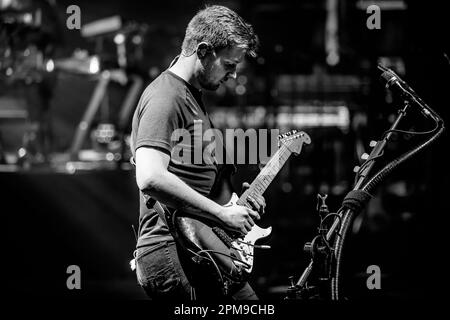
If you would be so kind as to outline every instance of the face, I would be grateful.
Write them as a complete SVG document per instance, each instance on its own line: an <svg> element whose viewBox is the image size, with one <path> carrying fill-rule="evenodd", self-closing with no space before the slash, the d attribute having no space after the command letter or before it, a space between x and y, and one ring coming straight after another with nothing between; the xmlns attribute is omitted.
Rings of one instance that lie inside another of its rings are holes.
<svg viewBox="0 0 450 320"><path fill-rule="evenodd" d="M219 86L230 78L236 78L236 67L243 59L245 55L245 49L236 47L232 47L219 50L217 52L214 50L206 54L206 55L201 61L201 67L199 71L197 79L202 88L209 90L215 90L219 88Z"/></svg>

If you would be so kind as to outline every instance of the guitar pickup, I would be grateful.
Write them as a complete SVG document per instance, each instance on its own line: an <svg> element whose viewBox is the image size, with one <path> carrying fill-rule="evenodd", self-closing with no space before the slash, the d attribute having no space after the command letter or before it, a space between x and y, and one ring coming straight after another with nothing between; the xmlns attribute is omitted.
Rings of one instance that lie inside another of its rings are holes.
<svg viewBox="0 0 450 320"><path fill-rule="evenodd" d="M242 252L244 256L248 256L252 257L255 255L246 252L244 249L238 248L234 246L233 247L234 249L238 251L241 251Z"/></svg>

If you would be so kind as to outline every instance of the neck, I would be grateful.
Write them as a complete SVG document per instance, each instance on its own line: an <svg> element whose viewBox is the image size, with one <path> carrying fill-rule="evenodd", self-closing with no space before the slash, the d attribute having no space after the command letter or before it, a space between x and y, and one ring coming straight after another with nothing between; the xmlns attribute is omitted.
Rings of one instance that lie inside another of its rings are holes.
<svg viewBox="0 0 450 320"><path fill-rule="evenodd" d="M280 170L284 165L290 156L292 152L283 144L271 158L255 179L247 190L242 194L236 204L245 205L251 208L251 206L248 202L247 199L249 195L262 195L268 187Z"/></svg>
<svg viewBox="0 0 450 320"><path fill-rule="evenodd" d="M184 80L192 85L196 88L200 90L201 88L197 80L196 76L195 67L197 62L197 58L195 54L188 57L181 55L173 66L169 68L169 70Z"/></svg>

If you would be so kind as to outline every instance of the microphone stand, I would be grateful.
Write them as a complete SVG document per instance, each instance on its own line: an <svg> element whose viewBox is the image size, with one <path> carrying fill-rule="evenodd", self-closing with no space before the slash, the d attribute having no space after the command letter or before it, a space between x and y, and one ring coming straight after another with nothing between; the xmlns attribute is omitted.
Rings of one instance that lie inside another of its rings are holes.
<svg viewBox="0 0 450 320"><path fill-rule="evenodd" d="M342 247L337 244L343 243L346 232L354 217L363 209L370 198L369 194L365 192L363 184L375 164L376 159L380 158L386 145L393 135L393 130L397 128L400 122L405 116L407 111L410 107L409 101L405 100L403 107L398 113L397 117L387 133L383 139L377 142L371 142L372 150L364 164L362 169L355 167L357 180L352 191L348 193L341 208L337 213L323 215L328 210L325 203L325 197L319 196L319 200L322 201L319 212L321 215L321 225L318 230L319 234L310 242L306 243L304 250L310 253L311 257L310 263L303 272L296 284L291 276L290 280L291 284L287 291L286 299L312 299L310 298L329 299L325 297L331 293L331 300L338 300L338 281L337 277L333 277L332 273L339 274L340 261L336 258L340 257ZM329 229L323 226L323 222L328 217L333 217L334 221ZM334 244L333 249L328 243L334 239ZM347 205L344 203L349 199L354 201L347 201ZM331 280L331 287L327 287ZM309 280L314 275L315 279Z"/></svg>
<svg viewBox="0 0 450 320"><path fill-rule="evenodd" d="M438 138L444 130L444 123L441 117L431 108L402 80L391 70L379 64L378 68L383 71L382 78L387 81L387 87L391 86L400 92L404 104L391 127L383 136L382 141L372 141L370 145L373 149L370 154L366 156L361 168L355 167L356 176L354 188L345 197L341 207L337 213L328 213L328 209L325 203L325 197L318 196L322 203L318 208L321 219L318 235L310 242L306 243L304 250L311 255L311 261L295 284L293 277L290 278L291 285L288 289L286 299L307 299L314 298L325 299L328 295L333 300L339 300L339 283L343 244L349 228L355 216L363 210L371 197L370 192L391 172L399 165L413 156ZM405 116L412 103L418 106L422 114L436 123L436 127L431 131L432 136L426 141L421 143L390 162L369 179L367 179L377 159L381 157L384 149L400 122ZM324 222L329 218L335 219L328 229ZM334 241L333 246L330 246L330 241Z"/></svg>

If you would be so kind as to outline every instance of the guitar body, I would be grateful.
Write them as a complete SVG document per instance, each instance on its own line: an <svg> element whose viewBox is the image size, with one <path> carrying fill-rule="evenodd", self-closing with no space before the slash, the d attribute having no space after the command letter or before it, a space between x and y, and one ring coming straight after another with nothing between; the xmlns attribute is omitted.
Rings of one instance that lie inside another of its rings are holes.
<svg viewBox="0 0 450 320"><path fill-rule="evenodd" d="M258 240L263 239L270 235L272 228L263 229L256 225L243 237L224 228L223 224L219 219L207 214L187 212L176 210L167 220L172 222L173 228L177 236L177 240L190 255L194 261L200 263L205 262L215 269L223 286L224 292L228 292L229 285L246 281L253 268L254 256L254 249L268 247L255 245ZM257 195L262 195L286 162L291 154L300 154L303 144L311 144L311 139L304 131L298 132L294 130L281 136L279 149L271 158L255 179L248 189L239 197L234 192L231 199L225 206L238 205L251 207L248 197L253 198Z"/></svg>
<svg viewBox="0 0 450 320"><path fill-rule="evenodd" d="M179 211L175 211L173 216L175 228L185 247L190 250L193 255L197 255L205 258L207 262L210 258L214 259L222 275L235 282L245 282L253 267L253 256L255 243L259 240L268 237L272 231L271 227L263 229L255 224L245 237L239 237L238 235L219 226L212 220L198 216L194 217ZM232 206L239 198L234 192L231 199L225 206ZM229 237L225 241L224 237Z"/></svg>

